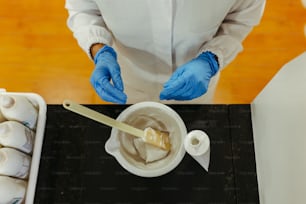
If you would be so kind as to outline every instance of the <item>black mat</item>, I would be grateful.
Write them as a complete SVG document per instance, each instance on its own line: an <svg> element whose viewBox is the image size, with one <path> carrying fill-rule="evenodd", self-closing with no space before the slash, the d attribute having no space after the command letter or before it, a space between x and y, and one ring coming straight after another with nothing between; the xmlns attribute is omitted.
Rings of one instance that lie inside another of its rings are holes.
<svg viewBox="0 0 306 204"><path fill-rule="evenodd" d="M61 105L48 105L46 128L35 199L35 204L76 204L80 203L89 204L129 204L133 203L150 204L200 204L207 203L211 204L238 203L258 203L258 195L252 131L250 116L250 105L171 105L183 119L188 130L200 129L205 131L210 136L211 144L211 160L208 174L192 157L187 154L177 168L164 176L153 178L142 178L131 174L123 169L114 158L105 152L104 145L110 134L111 128L85 118L76 114L63 109ZM110 105L89 105L89 107L112 117L116 117L128 106Z"/></svg>

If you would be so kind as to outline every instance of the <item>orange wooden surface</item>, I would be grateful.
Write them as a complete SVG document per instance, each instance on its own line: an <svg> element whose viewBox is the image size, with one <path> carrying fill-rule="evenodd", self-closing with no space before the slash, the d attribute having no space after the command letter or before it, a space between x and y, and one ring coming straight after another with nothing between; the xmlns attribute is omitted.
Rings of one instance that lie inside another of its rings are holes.
<svg viewBox="0 0 306 204"><path fill-rule="evenodd" d="M104 103L95 93L90 84L89 79L93 64L78 46L66 24L67 12L64 8L64 1L42 1L38 0L24 1L10 1L0 0L1 5L0 10L0 88L4 88L11 92L34 92L39 94L50 104L58 104L67 98L74 100L80 103L95 104ZM298 0L268 0L261 24L255 28L244 42L244 50L222 73L215 99L216 103L230 104L235 103L250 103L282 66L306 50L306 39L304 33L304 29L306 22L306 10Z"/></svg>

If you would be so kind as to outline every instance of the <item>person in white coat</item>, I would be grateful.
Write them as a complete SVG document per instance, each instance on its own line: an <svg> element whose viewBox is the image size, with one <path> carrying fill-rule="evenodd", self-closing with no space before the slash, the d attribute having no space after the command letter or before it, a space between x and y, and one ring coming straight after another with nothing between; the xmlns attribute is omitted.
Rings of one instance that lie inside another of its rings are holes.
<svg viewBox="0 0 306 204"><path fill-rule="evenodd" d="M115 103L134 103L142 101L157 101L165 103L212 103L213 96L221 70L233 60L242 49L242 42L251 31L254 26L259 24L265 5L265 0L123 0L66 0L65 8L70 12L67 23L81 47L96 64L90 79L91 83L97 93L103 100Z"/></svg>

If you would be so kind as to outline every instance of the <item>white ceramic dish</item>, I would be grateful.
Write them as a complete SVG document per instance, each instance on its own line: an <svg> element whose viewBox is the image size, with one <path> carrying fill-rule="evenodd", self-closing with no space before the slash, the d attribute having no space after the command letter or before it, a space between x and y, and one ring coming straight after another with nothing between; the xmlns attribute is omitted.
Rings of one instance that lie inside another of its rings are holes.
<svg viewBox="0 0 306 204"><path fill-rule="evenodd" d="M121 166L132 174L143 177L155 177L163 175L174 169L182 160L186 152L184 148L184 140L187 133L186 127L180 116L172 109L168 106L157 102L141 102L130 106L123 111L117 118L117 120L127 123L139 128L145 128L141 126L141 121L145 121L148 123L144 124L158 129L162 128L165 130L169 131L172 145L172 148L168 155L164 158L155 162L147 163L131 154L129 153L135 151L126 151L127 147L132 148L133 145L126 145L123 140L126 140L128 135L114 128L112 129L110 137L106 143L105 148L108 153L115 157Z"/></svg>
<svg viewBox="0 0 306 204"><path fill-rule="evenodd" d="M18 95L25 96L38 110L38 116L36 128L35 133L35 139L34 141L30 172L29 173L29 177L27 181L28 183L27 190L26 188L25 204L33 204L34 202L35 192L37 180L39 169L40 160L45 128L46 118L47 106L44 100L40 95L33 93L10 92L6 92L5 89L0 89L0 95Z"/></svg>

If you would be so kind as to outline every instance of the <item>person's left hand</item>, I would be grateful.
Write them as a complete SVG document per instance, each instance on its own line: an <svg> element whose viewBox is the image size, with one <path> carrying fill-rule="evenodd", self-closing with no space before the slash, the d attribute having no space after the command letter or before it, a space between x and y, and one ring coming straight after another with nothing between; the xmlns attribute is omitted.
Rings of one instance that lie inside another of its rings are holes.
<svg viewBox="0 0 306 204"><path fill-rule="evenodd" d="M218 64L215 58L215 55L210 52L204 52L194 59L179 67L172 75L168 81L164 84L164 88L160 94L160 100L170 100L172 99L177 100L191 100L201 96L207 92L208 87L211 77L215 75L219 68Z"/></svg>

